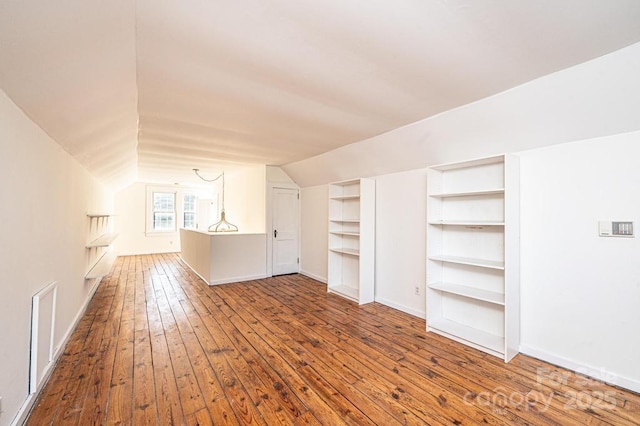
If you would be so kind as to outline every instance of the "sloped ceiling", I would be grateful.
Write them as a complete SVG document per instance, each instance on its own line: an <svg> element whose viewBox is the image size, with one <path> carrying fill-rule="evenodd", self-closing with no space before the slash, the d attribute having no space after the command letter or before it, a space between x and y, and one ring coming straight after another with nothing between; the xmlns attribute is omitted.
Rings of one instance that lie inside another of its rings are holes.
<svg viewBox="0 0 640 426"><path fill-rule="evenodd" d="M235 1L157 0L63 0L55 1L3 0L0 4L0 87L45 131L95 175L117 188L135 180L185 182L193 178L191 169L216 170L233 168L247 163L281 165L307 158L387 131L491 95L552 72L563 69L640 41L640 2L636 0L552 0L530 1L494 0L372 0L362 1L239 0Z"/></svg>

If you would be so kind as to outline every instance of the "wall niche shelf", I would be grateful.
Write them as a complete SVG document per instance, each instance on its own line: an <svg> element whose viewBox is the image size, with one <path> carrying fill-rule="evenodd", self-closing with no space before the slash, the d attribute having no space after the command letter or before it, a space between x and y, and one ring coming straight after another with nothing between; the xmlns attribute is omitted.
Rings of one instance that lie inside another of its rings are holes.
<svg viewBox="0 0 640 426"><path fill-rule="evenodd" d="M518 158L507 154L474 160L430 167L427 176L427 330L434 332L508 361L519 352L519 171Z"/></svg>
<svg viewBox="0 0 640 426"><path fill-rule="evenodd" d="M353 179L329 184L329 215L328 292L336 294L360 304L371 303L374 299L375 226L375 181L368 179Z"/></svg>
<svg viewBox="0 0 640 426"><path fill-rule="evenodd" d="M89 227L89 234L95 237L86 245L89 267L85 276L85 280L101 278L109 273L115 259L115 255L111 249L112 244L119 235L116 233L108 232L109 226L109 219L114 215L107 213L89 212L87 216L90 222Z"/></svg>

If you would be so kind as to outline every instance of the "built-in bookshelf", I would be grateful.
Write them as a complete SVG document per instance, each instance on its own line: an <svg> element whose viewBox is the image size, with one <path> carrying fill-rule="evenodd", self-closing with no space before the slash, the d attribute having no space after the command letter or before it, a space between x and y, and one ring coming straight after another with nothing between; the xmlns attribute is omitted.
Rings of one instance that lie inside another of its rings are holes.
<svg viewBox="0 0 640 426"><path fill-rule="evenodd" d="M432 167L428 169L427 220L427 330L443 335L509 361L519 352L519 170L517 157L508 154Z"/></svg>
<svg viewBox="0 0 640 426"><path fill-rule="evenodd" d="M328 291L339 295L361 304L372 302L374 298L375 238L375 181L368 179L356 179L329 184L329 193Z"/></svg>

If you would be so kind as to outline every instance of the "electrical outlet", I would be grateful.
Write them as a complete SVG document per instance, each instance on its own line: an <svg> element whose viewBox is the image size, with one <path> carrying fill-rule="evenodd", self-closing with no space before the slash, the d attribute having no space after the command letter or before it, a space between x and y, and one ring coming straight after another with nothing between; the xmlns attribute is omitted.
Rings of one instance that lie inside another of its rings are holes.
<svg viewBox="0 0 640 426"><path fill-rule="evenodd" d="M414 291L415 295L419 296L420 294L420 288L419 286L415 286L415 287Z"/></svg>

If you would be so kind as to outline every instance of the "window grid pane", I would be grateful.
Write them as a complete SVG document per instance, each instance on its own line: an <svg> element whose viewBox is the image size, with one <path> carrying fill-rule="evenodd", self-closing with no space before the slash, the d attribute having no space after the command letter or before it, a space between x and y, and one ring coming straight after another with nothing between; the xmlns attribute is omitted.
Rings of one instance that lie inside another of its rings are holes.
<svg viewBox="0 0 640 426"><path fill-rule="evenodd" d="M184 196L184 211L187 212L195 212L196 208L196 196L192 194L188 194Z"/></svg>
<svg viewBox="0 0 640 426"><path fill-rule="evenodd" d="M184 212L184 227L187 228L196 228L195 213L189 212Z"/></svg>
<svg viewBox="0 0 640 426"><path fill-rule="evenodd" d="M153 192L153 229L160 231L170 231L175 229L175 194L173 193Z"/></svg>
<svg viewBox="0 0 640 426"><path fill-rule="evenodd" d="M174 224L174 213L154 213L154 230L171 230L175 229Z"/></svg>
<svg viewBox="0 0 640 426"><path fill-rule="evenodd" d="M153 193L154 201L154 211L174 211L175 207L175 198L173 193Z"/></svg>
<svg viewBox="0 0 640 426"><path fill-rule="evenodd" d="M197 197L193 194L185 194L183 198L183 225L185 228L189 228L196 229L196 201Z"/></svg>

